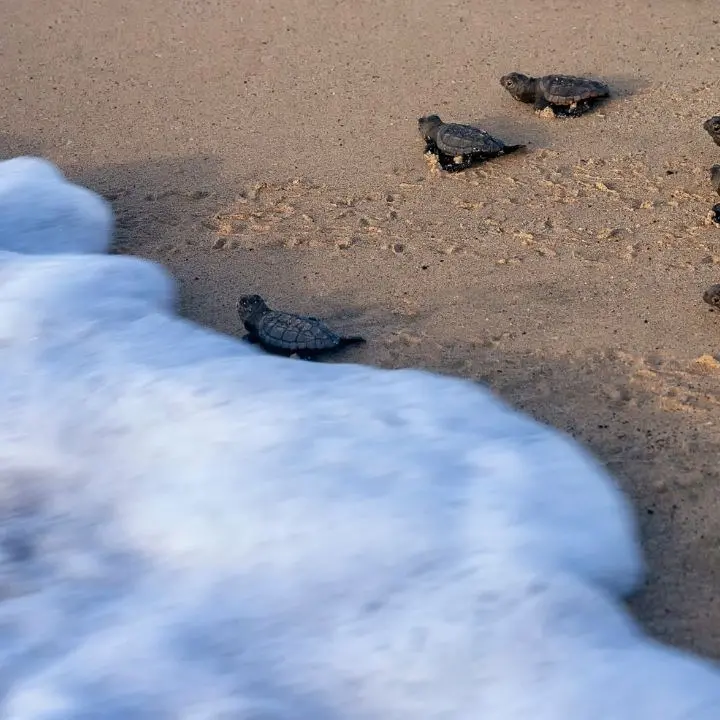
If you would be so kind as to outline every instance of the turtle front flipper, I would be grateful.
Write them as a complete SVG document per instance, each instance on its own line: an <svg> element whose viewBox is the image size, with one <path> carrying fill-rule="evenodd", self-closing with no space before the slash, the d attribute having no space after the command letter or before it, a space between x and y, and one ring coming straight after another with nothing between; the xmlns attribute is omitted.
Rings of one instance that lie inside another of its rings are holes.
<svg viewBox="0 0 720 720"><path fill-rule="evenodd" d="M450 156L439 152L438 159L439 163L442 169L447 172L456 172L464 170L470 167L474 161L474 157L472 155ZM454 161L456 157L460 157L462 159L458 162Z"/></svg>
<svg viewBox="0 0 720 720"><path fill-rule="evenodd" d="M255 326L252 322L248 320L243 320L243 326L246 332L246 333L241 339L246 342L250 344L260 344L260 339L257 332L257 328Z"/></svg>
<svg viewBox="0 0 720 720"><path fill-rule="evenodd" d="M554 110L550 102L540 93L536 98L534 102L534 111L540 112L544 110L549 107Z"/></svg>

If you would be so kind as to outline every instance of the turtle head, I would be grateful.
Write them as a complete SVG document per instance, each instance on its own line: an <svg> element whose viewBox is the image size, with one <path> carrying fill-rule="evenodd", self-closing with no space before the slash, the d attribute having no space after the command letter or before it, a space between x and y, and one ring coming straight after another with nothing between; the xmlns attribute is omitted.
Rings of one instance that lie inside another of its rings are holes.
<svg viewBox="0 0 720 720"><path fill-rule="evenodd" d="M532 102L535 100L536 86L536 79L517 72L513 72L500 77L500 84L517 100L524 102Z"/></svg>
<svg viewBox="0 0 720 720"><path fill-rule="evenodd" d="M707 119L703 124L703 128L714 138L720 138L720 116L714 116Z"/></svg>
<svg viewBox="0 0 720 720"><path fill-rule="evenodd" d="M418 119L418 128L421 136L425 139L429 139L434 140L438 129L442 124L441 118L435 114L430 114L432 115L425 116Z"/></svg>
<svg viewBox="0 0 720 720"><path fill-rule="evenodd" d="M239 298L236 305L239 316L244 320L249 318L254 315L265 312L269 309L262 297L256 294L244 295Z"/></svg>

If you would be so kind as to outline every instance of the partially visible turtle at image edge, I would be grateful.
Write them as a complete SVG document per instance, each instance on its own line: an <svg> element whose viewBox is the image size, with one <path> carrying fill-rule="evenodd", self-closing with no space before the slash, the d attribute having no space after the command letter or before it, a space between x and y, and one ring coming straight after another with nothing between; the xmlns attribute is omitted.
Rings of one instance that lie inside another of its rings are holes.
<svg viewBox="0 0 720 720"><path fill-rule="evenodd" d="M720 309L720 284L714 284L707 289L703 294L703 301L710 305L712 307L716 309Z"/></svg>
<svg viewBox="0 0 720 720"><path fill-rule="evenodd" d="M710 219L712 223L719 227L720 227L720 203L716 203L718 204L713 205L710 212Z"/></svg>
<svg viewBox="0 0 720 720"><path fill-rule="evenodd" d="M463 124L443 122L438 115L432 114L418 119L418 129L426 144L425 152L436 154L441 168L448 172L456 172L467 168L477 161L482 161L511 153L525 147L525 144L507 145L481 128Z"/></svg>
<svg viewBox="0 0 720 720"><path fill-rule="evenodd" d="M710 180L712 186L718 195L720 195L720 164L714 164L710 169ZM720 202L712 206L710 213L710 219L712 223L719 227L720 227Z"/></svg>
<svg viewBox="0 0 720 720"><path fill-rule="evenodd" d="M720 116L712 116L703 123L703 127L713 140L716 144L720 146Z"/></svg>
<svg viewBox="0 0 720 720"><path fill-rule="evenodd" d="M241 296L236 305L238 313L248 334L244 340L259 345L268 352L288 357L294 354L305 360L313 359L321 354L340 349L348 345L366 342L361 336L342 336L332 331L318 318L271 310L261 296L254 294Z"/></svg>
<svg viewBox="0 0 720 720"><path fill-rule="evenodd" d="M582 77L557 74L553 74L540 77L531 77L518 72L512 72L501 77L500 82L513 98L521 102L534 104L535 110L539 112L549 107L556 115L576 117L588 111L601 99L610 96L610 89L606 84L600 81Z"/></svg>
<svg viewBox="0 0 720 720"><path fill-rule="evenodd" d="M712 186L716 192L716 193L720 195L720 164L713 164L710 169L710 179Z"/></svg>

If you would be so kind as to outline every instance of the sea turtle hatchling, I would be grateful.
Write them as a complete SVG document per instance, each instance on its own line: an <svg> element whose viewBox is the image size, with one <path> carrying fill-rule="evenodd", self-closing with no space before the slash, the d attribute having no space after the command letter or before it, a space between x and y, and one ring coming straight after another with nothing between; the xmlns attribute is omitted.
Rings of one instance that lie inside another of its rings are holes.
<svg viewBox="0 0 720 720"><path fill-rule="evenodd" d="M712 116L703 123L703 127L713 140L716 144L720 146L720 116Z"/></svg>
<svg viewBox="0 0 720 720"><path fill-rule="evenodd" d="M714 189L716 193L720 195L720 164L715 164L711 166L709 173L711 184Z"/></svg>
<svg viewBox="0 0 720 720"><path fill-rule="evenodd" d="M710 305L712 307L716 309L720 309L720 284L714 284L705 290L703 294L703 301Z"/></svg>
<svg viewBox="0 0 720 720"><path fill-rule="evenodd" d="M342 336L332 331L318 318L271 310L261 296L254 294L241 296L236 305L238 313L248 334L244 338L249 342L258 344L270 353L289 357L294 354L303 359L309 360L321 354L342 348L348 345L365 342L364 338L357 336Z"/></svg>
<svg viewBox="0 0 720 720"><path fill-rule="evenodd" d="M718 204L713 205L711 209L709 214L710 220L715 226L720 227L720 203L716 203Z"/></svg>
<svg viewBox="0 0 720 720"><path fill-rule="evenodd" d="M425 152L436 154L441 168L448 172L454 172L468 168L472 163L508 154L525 147L525 144L507 145L481 128L463 124L443 122L438 115L432 114L418 119L418 129L426 144Z"/></svg>
<svg viewBox="0 0 720 720"><path fill-rule="evenodd" d="M535 111L542 111L546 108L550 108L554 114L575 117L587 112L597 101L610 95L609 87L600 81L582 77L557 74L552 74L539 77L531 77L518 72L512 72L501 77L500 82L513 98L521 102L534 104Z"/></svg>
<svg viewBox="0 0 720 720"><path fill-rule="evenodd" d="M709 170L711 184L717 194L720 195L720 164L713 164ZM717 226L720 227L720 203L713 205L709 214L710 221Z"/></svg>

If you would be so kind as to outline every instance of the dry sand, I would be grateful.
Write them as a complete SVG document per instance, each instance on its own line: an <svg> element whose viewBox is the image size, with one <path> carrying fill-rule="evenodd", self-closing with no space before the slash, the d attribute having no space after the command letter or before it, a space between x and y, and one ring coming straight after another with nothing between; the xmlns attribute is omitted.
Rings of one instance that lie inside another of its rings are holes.
<svg viewBox="0 0 720 720"><path fill-rule="evenodd" d="M715 197L706 174L720 154L701 127L703 119L720 111L720 8L715 0L632 2L385 0L351 3L334 0L263 0L190 2L131 0L4 0L0 33L0 157L38 153L112 200L119 219L118 250L159 260L181 280L183 313L223 332L240 334L233 301L240 292L260 292L278 307L326 316L340 328L365 333L370 342L337 358L389 367L423 367L485 381L514 405L575 435L605 461L637 503L651 568L649 585L632 604L655 636L720 658L720 423L720 366L711 358L720 346L720 315L701 302L702 290L720 278L720 230L705 220ZM476 121L508 142L530 142L529 150L450 177L433 172L424 158L415 120L433 110L449 120ZM497 80L511 71L588 73L609 81L616 96L598 112L575 120L545 120L508 96Z"/></svg>

